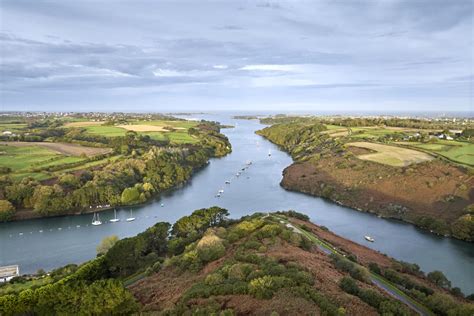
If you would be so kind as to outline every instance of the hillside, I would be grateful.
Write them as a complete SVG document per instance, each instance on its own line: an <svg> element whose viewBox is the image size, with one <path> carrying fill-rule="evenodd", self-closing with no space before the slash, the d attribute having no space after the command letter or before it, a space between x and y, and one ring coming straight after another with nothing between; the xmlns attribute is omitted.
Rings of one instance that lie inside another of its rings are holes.
<svg viewBox="0 0 474 316"><path fill-rule="evenodd" d="M288 123L279 123L263 129L257 132L291 154L295 162L284 170L281 185L286 189L326 198L335 202L355 209L409 222L435 233L469 241L474 241L474 180L472 167L451 162L433 152L420 152L408 142L401 144L394 140L411 137L413 132L400 128L393 132L394 127L386 128L358 127L363 134L357 133L353 128L340 135L340 127L328 125L317 121L301 120ZM453 144L462 143L472 155L473 145L469 140L461 137L459 141L453 141ZM431 144L437 144L437 140L427 135L426 140Z"/></svg>
<svg viewBox="0 0 474 316"><path fill-rule="evenodd" d="M0 287L0 314L9 315L25 313L44 314L80 314L92 311L97 314L131 314L136 313L166 315L286 315L290 314L315 315L412 315L419 313L426 315L472 315L474 308L457 288L452 289L448 280L439 272L424 274L417 265L400 262L365 247L344 239L308 221L307 217L294 211L264 214L259 213L236 220L227 219L228 212L224 209L214 207L198 210L176 222L172 227L166 223L158 223L135 237L120 240L101 256L79 267L72 265L57 270L45 277L30 276Z"/></svg>
<svg viewBox="0 0 474 316"><path fill-rule="evenodd" d="M97 117L84 114L77 114L73 117L39 116L18 118L7 116L2 117L0 128L13 130L12 126L16 126L15 133L0 136L0 162L0 222L51 216L68 215L92 212L98 212L115 207L143 203L170 189L178 187L188 181L195 171L205 166L211 157L221 157L231 152L231 145L226 136L222 134L218 123L205 121L193 122L157 115L109 114L101 113Z"/></svg>

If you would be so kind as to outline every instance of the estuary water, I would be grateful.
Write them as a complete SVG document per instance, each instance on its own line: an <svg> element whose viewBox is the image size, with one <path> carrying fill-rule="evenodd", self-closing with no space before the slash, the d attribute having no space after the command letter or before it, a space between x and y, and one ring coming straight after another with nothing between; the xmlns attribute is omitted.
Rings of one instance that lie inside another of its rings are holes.
<svg viewBox="0 0 474 316"><path fill-rule="evenodd" d="M99 226L91 226L92 214L51 218L0 224L0 265L19 264L21 273L31 273L40 268L48 270L71 263L81 263L96 256L96 247L104 237L115 234L121 238L135 235L159 221L173 222L197 209L217 205L228 209L232 217L236 218L259 211L272 211L293 209L306 214L317 224L326 226L335 233L400 260L416 263L426 272L437 270L443 271L455 286L459 287L467 294L474 292L474 244L432 235L409 224L381 218L340 206L322 199L284 190L280 185L283 169L292 163L291 157L253 132L263 127L257 120L235 120L228 114L205 114L184 117L186 118L215 120L235 127L221 130L229 137L234 151L226 157L210 160L209 165L196 173L188 184L145 205L131 208L118 208L117 215L122 221L110 224L109 219L113 218L113 210L100 213L103 224ZM364 235L371 235L376 240L373 244L365 241ZM237 177L237 173L245 166L247 161L252 161L251 165ZM131 211L136 220L132 222L125 222ZM216 197L219 190L224 190L220 197Z"/></svg>

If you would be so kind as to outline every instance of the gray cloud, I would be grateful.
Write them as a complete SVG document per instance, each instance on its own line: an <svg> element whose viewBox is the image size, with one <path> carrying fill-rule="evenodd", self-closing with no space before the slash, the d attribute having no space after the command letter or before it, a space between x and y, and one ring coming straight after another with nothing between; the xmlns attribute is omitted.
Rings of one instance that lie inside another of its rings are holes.
<svg viewBox="0 0 474 316"><path fill-rule="evenodd" d="M317 110L321 104L343 110L356 104L368 109L396 105L400 109L445 109L472 110L468 92L472 84L472 42L467 35L472 34L473 1L405 0L378 2L369 0L300 2L273 1L229 3L223 2L181 2L177 3L139 0L118 2L5 0L2 4L0 79L1 88L0 110L22 107L37 109L64 107L74 109L79 105L105 109L131 103L159 111L150 104L183 108L218 108L225 106L252 110L257 104L264 109L286 108L290 104L306 110Z"/></svg>

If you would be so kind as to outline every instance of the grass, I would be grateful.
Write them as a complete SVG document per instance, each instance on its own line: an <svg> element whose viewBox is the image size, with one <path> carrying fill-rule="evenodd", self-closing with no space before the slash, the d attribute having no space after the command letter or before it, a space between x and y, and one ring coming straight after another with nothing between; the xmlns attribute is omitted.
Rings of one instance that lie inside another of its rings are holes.
<svg viewBox="0 0 474 316"><path fill-rule="evenodd" d="M84 158L63 156L55 152L45 148L37 146L33 146L17 147L4 145L0 145L0 166L10 167L15 172L28 170L32 168L57 165L80 161Z"/></svg>
<svg viewBox="0 0 474 316"><path fill-rule="evenodd" d="M83 127L87 130L88 133L109 137L125 136L127 132L127 130L118 127L112 126L94 125L96 126L92 125L91 126L87 126Z"/></svg>
<svg viewBox="0 0 474 316"><path fill-rule="evenodd" d="M453 161L459 163L471 166L474 166L474 144L466 142L453 141L443 140L438 140L434 143L407 142L402 143L408 146L425 150L440 155Z"/></svg>
<svg viewBox="0 0 474 316"><path fill-rule="evenodd" d="M399 167L421 162L428 161L433 159L433 157L423 152L415 150L394 146L380 144L367 142L353 142L346 145L370 149L376 151L376 153L365 154L357 156L359 159L372 161L383 164L393 166Z"/></svg>
<svg viewBox="0 0 474 316"><path fill-rule="evenodd" d="M0 123L0 132L6 131L17 132L27 127L27 124L23 123Z"/></svg>
<svg viewBox="0 0 474 316"><path fill-rule="evenodd" d="M158 140L170 140L170 142L179 144L184 143L195 143L199 140L188 134L187 129L197 125L197 122L179 121L138 121L134 122L132 126L139 125L146 126L144 125L157 126L169 126L177 128L184 128L173 131L166 131L160 132L148 131L138 132L139 134L148 135L153 139ZM126 136L127 130L123 128L114 126L92 125L90 126L84 126L88 133L109 137Z"/></svg>

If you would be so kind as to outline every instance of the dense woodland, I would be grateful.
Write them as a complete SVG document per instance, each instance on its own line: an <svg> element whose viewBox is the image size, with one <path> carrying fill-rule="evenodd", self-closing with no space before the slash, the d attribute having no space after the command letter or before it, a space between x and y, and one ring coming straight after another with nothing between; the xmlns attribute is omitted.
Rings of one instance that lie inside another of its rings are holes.
<svg viewBox="0 0 474 316"><path fill-rule="evenodd" d="M58 128L61 124L54 120L47 120L40 123L30 123L43 126L35 132L19 134L18 139L24 141L42 141L46 140L56 142L78 143L83 145L108 147L114 150L109 156L120 154L121 159L111 160L101 168L88 168L72 172L65 173L57 178L46 181L38 181L28 177L18 180L13 179L8 173L0 177L0 221L10 220L17 210L33 209L36 213L44 216L57 215L96 209L100 206L108 206L130 205L145 202L153 196L187 181L195 170L205 166L210 157L219 157L231 152L231 146L227 138L219 132L219 124L212 122L202 122L195 127L189 129L188 133L200 140L195 144L171 144L167 142L155 140L146 135L142 135L132 131L127 132L124 137L107 137L89 134L82 128ZM90 159L104 159L103 154Z"/></svg>

